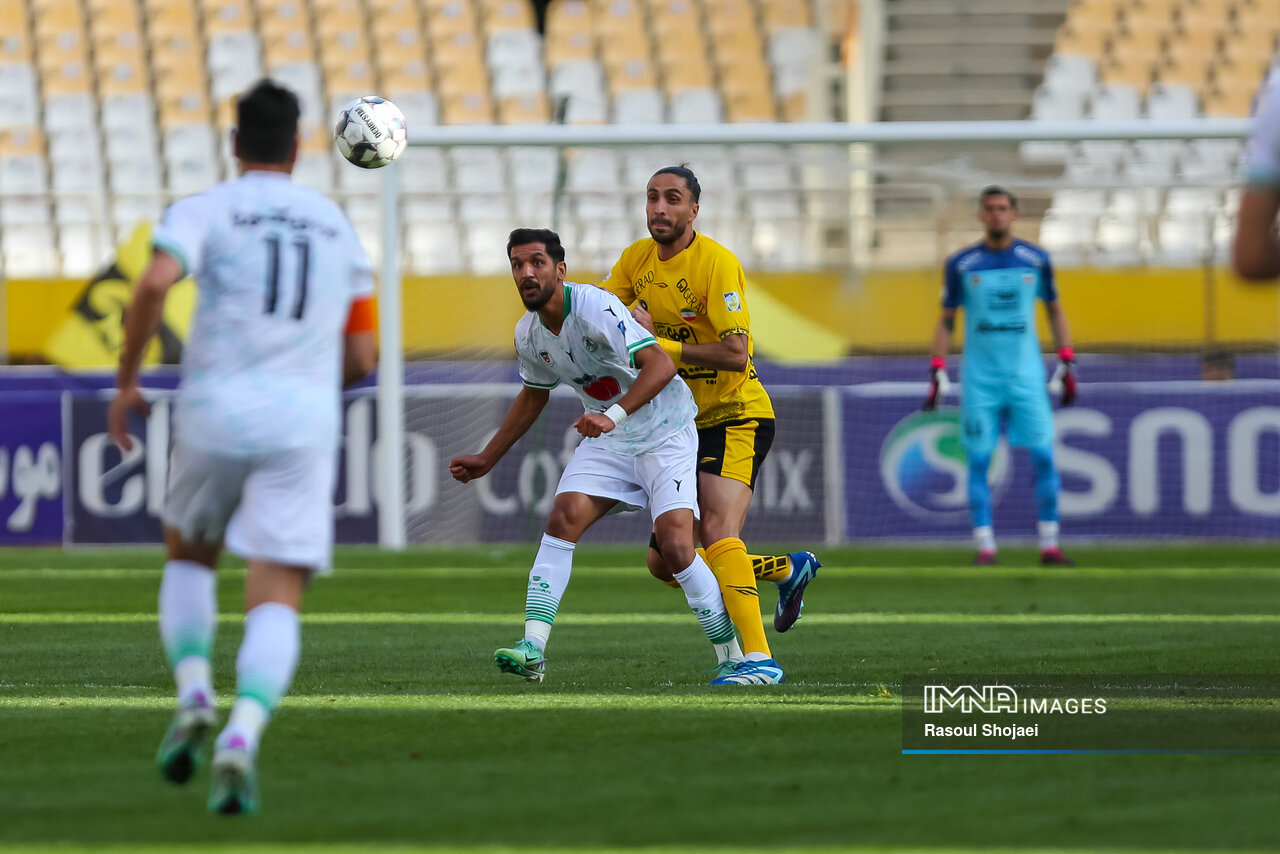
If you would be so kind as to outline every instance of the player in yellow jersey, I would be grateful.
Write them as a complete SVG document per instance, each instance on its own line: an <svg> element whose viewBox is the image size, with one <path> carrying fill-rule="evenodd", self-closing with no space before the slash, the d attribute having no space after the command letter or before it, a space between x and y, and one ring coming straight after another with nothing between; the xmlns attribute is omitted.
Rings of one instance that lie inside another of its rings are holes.
<svg viewBox="0 0 1280 854"><path fill-rule="evenodd" d="M693 230L701 189L695 174L684 166L670 166L656 172L647 186L646 216L650 237L627 248L601 285L630 305L637 320L656 334L659 344L670 354L698 404L700 541L720 584L725 604L742 638L746 661L721 663L721 676L711 684L772 684L784 681L783 673L771 656L760 615L756 575L778 584L779 596L774 623L776 631L786 632L799 617L804 590L821 565L812 553L802 551L783 556L749 556L740 536L760 467L774 438L774 410L752 363L753 350L742 266L730 251ZM670 572L651 538L648 565L654 575L670 584Z"/></svg>

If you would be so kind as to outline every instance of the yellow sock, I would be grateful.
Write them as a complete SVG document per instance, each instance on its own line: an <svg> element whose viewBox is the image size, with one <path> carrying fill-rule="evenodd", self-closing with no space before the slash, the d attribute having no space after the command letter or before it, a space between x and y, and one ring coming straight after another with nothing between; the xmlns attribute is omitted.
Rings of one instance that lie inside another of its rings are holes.
<svg viewBox="0 0 1280 854"><path fill-rule="evenodd" d="M674 589L681 590L682 588L678 581L673 578L668 579L661 579L664 584Z"/></svg>
<svg viewBox="0 0 1280 854"><path fill-rule="evenodd" d="M762 580L779 583L787 580L791 573L791 569L788 556L784 555L771 556L749 555L752 565L753 573L758 580Z"/></svg>
<svg viewBox="0 0 1280 854"><path fill-rule="evenodd" d="M743 650L747 653L758 652L772 657L765 635L761 614L758 594L750 560L742 540L737 538L726 538L711 545L706 551L706 558L718 580L726 608L741 637Z"/></svg>

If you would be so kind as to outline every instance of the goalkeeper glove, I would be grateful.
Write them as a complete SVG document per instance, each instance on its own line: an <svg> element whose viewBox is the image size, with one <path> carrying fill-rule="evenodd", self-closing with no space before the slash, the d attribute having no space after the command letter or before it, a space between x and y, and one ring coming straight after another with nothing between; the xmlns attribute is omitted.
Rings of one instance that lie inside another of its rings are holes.
<svg viewBox="0 0 1280 854"><path fill-rule="evenodd" d="M1058 353L1060 361L1049 383L1049 391L1051 395L1060 395L1060 405L1065 407L1074 403L1077 397L1077 380L1075 370L1075 361L1073 347L1062 347Z"/></svg>
<svg viewBox="0 0 1280 854"><path fill-rule="evenodd" d="M950 391L950 384L946 369L946 363L945 358L935 357L930 362L930 382L929 391L923 406L923 411L933 411L937 406L940 397L944 397Z"/></svg>

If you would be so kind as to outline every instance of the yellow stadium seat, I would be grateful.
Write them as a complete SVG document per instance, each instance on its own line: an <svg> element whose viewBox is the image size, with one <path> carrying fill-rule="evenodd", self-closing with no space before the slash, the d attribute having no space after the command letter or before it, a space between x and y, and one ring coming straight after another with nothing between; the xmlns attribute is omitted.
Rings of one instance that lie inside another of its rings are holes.
<svg viewBox="0 0 1280 854"><path fill-rule="evenodd" d="M267 7L260 6L257 31L264 41L279 34L303 31L310 32L310 22L303 6L295 0L289 2Z"/></svg>
<svg viewBox="0 0 1280 854"><path fill-rule="evenodd" d="M204 93L208 85L207 75L202 66L189 63L184 65L178 65L156 70L154 88L157 99L176 99L190 93Z"/></svg>
<svg viewBox="0 0 1280 854"><path fill-rule="evenodd" d="M677 32L701 33L701 23L698 8L693 0L654 0L650 6L650 19L652 20L655 34L661 37L664 33Z"/></svg>
<svg viewBox="0 0 1280 854"><path fill-rule="evenodd" d="M92 91L92 78L86 61L78 60L41 68L41 82L43 93L46 98L53 95L74 94Z"/></svg>
<svg viewBox="0 0 1280 854"><path fill-rule="evenodd" d="M374 53L373 58L376 65L381 69L387 69L402 65L416 62L421 64L426 56L423 44L415 32L404 32L392 37L378 38L375 34L375 41L378 45L378 49Z"/></svg>
<svg viewBox="0 0 1280 854"><path fill-rule="evenodd" d="M1277 48L1277 28L1280 22L1264 19L1237 18L1235 26L1226 36L1223 47L1225 53L1240 55L1271 56Z"/></svg>
<svg viewBox="0 0 1280 854"><path fill-rule="evenodd" d="M1172 53L1166 62L1156 68L1156 78L1163 83L1185 84L1199 91L1204 89L1209 77L1211 58L1200 53Z"/></svg>
<svg viewBox="0 0 1280 854"><path fill-rule="evenodd" d="M1240 65L1250 68L1265 67L1271 64L1274 45L1274 39L1260 39L1228 35L1224 40L1221 53L1222 61L1229 65Z"/></svg>
<svg viewBox="0 0 1280 854"><path fill-rule="evenodd" d="M26 31L29 24L26 6L23 2L0 4L0 32L7 33L17 33Z"/></svg>
<svg viewBox="0 0 1280 854"><path fill-rule="evenodd" d="M1136 23L1140 26L1158 26L1167 27L1176 17L1179 7L1183 0L1129 0L1121 11L1126 24Z"/></svg>
<svg viewBox="0 0 1280 854"><path fill-rule="evenodd" d="M473 91L445 93L441 100L441 113L442 123L446 125L493 124L493 109L491 99L487 89Z"/></svg>
<svg viewBox="0 0 1280 854"><path fill-rule="evenodd" d="M789 122L802 122L808 120L807 103L803 92L793 92L785 97L782 102L781 109L783 120Z"/></svg>
<svg viewBox="0 0 1280 854"><path fill-rule="evenodd" d="M212 35L216 33L250 30L254 28L254 18L247 0L208 0L203 9L202 16L206 35Z"/></svg>
<svg viewBox="0 0 1280 854"><path fill-rule="evenodd" d="M758 29L754 8L749 0L706 0L706 15L709 31L714 37L717 33L749 30L756 33Z"/></svg>
<svg viewBox="0 0 1280 854"><path fill-rule="evenodd" d="M713 31L711 39L712 51L720 65L731 64L739 58L750 57L762 62L763 46L758 31L753 29L747 30L729 30Z"/></svg>
<svg viewBox="0 0 1280 854"><path fill-rule="evenodd" d="M96 35L103 35L128 32L141 32L141 20L137 6L130 0L123 3L115 2L92 10L88 19L91 31Z"/></svg>
<svg viewBox="0 0 1280 854"><path fill-rule="evenodd" d="M553 68L565 62L585 60L591 60L595 58L595 39L590 32L574 31L553 36L549 35L544 44L547 66Z"/></svg>
<svg viewBox="0 0 1280 854"><path fill-rule="evenodd" d="M766 32L771 32L778 29L796 27L807 27L813 25L809 3L805 0L760 0L761 19Z"/></svg>
<svg viewBox="0 0 1280 854"><path fill-rule="evenodd" d="M714 75L705 54L669 57L660 67L666 84L666 92L671 95L691 89L700 89L715 88Z"/></svg>
<svg viewBox="0 0 1280 854"><path fill-rule="evenodd" d="M654 40L654 44L659 62L663 64L682 58L692 61L705 59L708 55L708 46L699 28L670 30L658 33Z"/></svg>
<svg viewBox="0 0 1280 854"><path fill-rule="evenodd" d="M725 94L763 89L772 91L772 77L768 67L759 55L753 56L743 54L732 58L729 63L720 65L719 70L722 90Z"/></svg>
<svg viewBox="0 0 1280 854"><path fill-rule="evenodd" d="M1169 28L1161 26L1131 26L1127 25L1115 33L1110 46L1111 53L1122 63L1127 62L1132 56L1155 57L1162 53Z"/></svg>
<svg viewBox="0 0 1280 854"><path fill-rule="evenodd" d="M191 57L202 48L198 39L192 36L174 34L152 39L150 43L152 64L153 69L158 71L163 69L191 64Z"/></svg>
<svg viewBox="0 0 1280 854"><path fill-rule="evenodd" d="M188 8L177 5L163 8L149 14L146 27L148 37L153 40L173 36L188 38L200 43L198 19Z"/></svg>
<svg viewBox="0 0 1280 854"><path fill-rule="evenodd" d="M488 33L511 29L534 29L536 25L532 4L527 0L480 0L480 17L484 30Z"/></svg>
<svg viewBox="0 0 1280 854"><path fill-rule="evenodd" d="M71 62L77 62L87 65L89 61L89 53L85 34L79 30L69 30L60 32L43 34L38 41L38 51L37 66L42 69L58 66Z"/></svg>
<svg viewBox="0 0 1280 854"><path fill-rule="evenodd" d="M332 6L322 10L317 9L315 16L315 25L317 36L323 41L331 34L354 32L363 35L365 28L365 19L362 9L357 5L344 5L338 6Z"/></svg>
<svg viewBox="0 0 1280 854"><path fill-rule="evenodd" d="M455 63L483 65L485 60L484 50L475 33L471 31L462 31L438 37L433 33L427 47L427 54L437 69Z"/></svg>
<svg viewBox="0 0 1280 854"><path fill-rule="evenodd" d="M593 32L593 15L591 7L586 0L555 0L548 8L546 22L547 35L558 37L567 32Z"/></svg>
<svg viewBox="0 0 1280 854"><path fill-rule="evenodd" d="M325 89L332 102L337 94L348 93L355 97L373 93L377 88L372 66L366 62L354 62L325 67Z"/></svg>
<svg viewBox="0 0 1280 854"><path fill-rule="evenodd" d="M609 66L607 71L608 87L611 93L615 95L622 92L643 89L653 89L657 87L657 75L652 63L647 59L637 58L613 66Z"/></svg>
<svg viewBox="0 0 1280 854"><path fill-rule="evenodd" d="M1072 20L1070 20L1060 28L1055 35L1054 48L1055 53L1084 55L1098 58L1105 52L1107 45L1115 30L1108 24L1097 26Z"/></svg>
<svg viewBox="0 0 1280 854"><path fill-rule="evenodd" d="M498 103L498 123L509 125L544 124L550 122L550 106L545 92L538 92L507 96Z"/></svg>
<svg viewBox="0 0 1280 854"><path fill-rule="evenodd" d="M446 38L455 34L465 32L474 33L479 26L475 9L468 0L447 0L439 5L427 5L427 27L433 39Z"/></svg>
<svg viewBox="0 0 1280 854"><path fill-rule="evenodd" d="M157 98L157 108L160 127L166 129L182 125L205 123L210 123L210 106L204 90L170 94Z"/></svg>
<svg viewBox="0 0 1280 854"><path fill-rule="evenodd" d="M596 32L603 36L617 36L621 38L633 37L637 34L645 32L645 18L638 0L599 0L593 9Z"/></svg>
<svg viewBox="0 0 1280 854"><path fill-rule="evenodd" d="M1236 14L1238 19L1242 17L1260 17L1274 22L1280 20L1280 0L1236 0Z"/></svg>
<svg viewBox="0 0 1280 854"><path fill-rule="evenodd" d="M487 69L483 63L472 60L462 60L451 62L437 62L435 68L437 85L441 93L461 93L484 90L489 92L489 79Z"/></svg>
<svg viewBox="0 0 1280 854"><path fill-rule="evenodd" d="M642 31L630 38L612 38L602 39L600 44L601 52L601 60L606 68L612 67L636 60L651 60L652 53L648 40Z"/></svg>
<svg viewBox="0 0 1280 854"><path fill-rule="evenodd" d="M1250 115L1257 86L1257 80L1250 87L1245 79L1225 78L1216 78L1213 88L1203 98L1204 115L1211 117L1235 117L1244 118Z"/></svg>
<svg viewBox="0 0 1280 854"><path fill-rule="evenodd" d="M379 68L380 90L388 92L398 90L422 91L431 89L431 77L426 61L419 59L412 62L399 63L393 66L383 66Z"/></svg>
<svg viewBox="0 0 1280 854"><path fill-rule="evenodd" d="M307 153L318 152L323 153L329 151L333 144L333 129L326 125L313 122L304 122L299 124L299 146L300 152Z"/></svg>
<svg viewBox="0 0 1280 854"><path fill-rule="evenodd" d="M214 115L216 126L220 134L225 134L228 129L235 127L237 114L237 99L234 95L223 99L215 105Z"/></svg>
<svg viewBox="0 0 1280 854"><path fill-rule="evenodd" d="M272 68L282 64L296 62L313 62L315 58L314 42L309 31L305 29L297 29L288 31L279 31L263 37L263 57L265 67Z"/></svg>
<svg viewBox="0 0 1280 854"><path fill-rule="evenodd" d="M771 122L777 120L777 111L772 92L769 88L743 88L724 93L727 119L731 122Z"/></svg>
<svg viewBox="0 0 1280 854"><path fill-rule="evenodd" d="M1156 59L1151 55L1136 53L1123 53L1119 54L1111 54L1099 69L1099 76L1102 82L1113 85L1119 84L1133 87L1140 93L1145 93L1152 81Z"/></svg>
<svg viewBox="0 0 1280 854"><path fill-rule="evenodd" d="M403 36L412 36L419 44L423 39L423 26L422 19L416 7L405 2L394 7L375 11L371 17L370 31L375 41L381 44L382 40L396 38Z"/></svg>
<svg viewBox="0 0 1280 854"><path fill-rule="evenodd" d="M1216 27L1207 25L1197 26L1188 26L1180 24L1178 29L1170 35L1165 51L1170 55L1180 55L1197 54L1209 56L1217 53L1223 40L1225 24Z"/></svg>
<svg viewBox="0 0 1280 854"><path fill-rule="evenodd" d="M0 154L7 156L39 154L43 156L45 148L44 136L40 128L32 126L30 127L18 127L8 128L0 132Z"/></svg>
<svg viewBox="0 0 1280 854"><path fill-rule="evenodd" d="M114 95L137 94L150 93L150 87L142 64L121 63L105 68L99 68L97 74L98 94L103 98Z"/></svg>

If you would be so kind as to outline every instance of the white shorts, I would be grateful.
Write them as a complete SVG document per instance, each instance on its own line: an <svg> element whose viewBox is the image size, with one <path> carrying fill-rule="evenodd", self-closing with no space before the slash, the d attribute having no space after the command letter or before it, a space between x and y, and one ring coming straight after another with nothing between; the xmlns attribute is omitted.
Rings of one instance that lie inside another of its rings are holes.
<svg viewBox="0 0 1280 854"><path fill-rule="evenodd" d="M697 486L697 456L698 442L696 428L691 424L653 449L636 455L615 452L597 443L586 441L580 443L559 482L556 493L577 492L592 496L617 500L622 505L615 510L637 510L649 506L654 520L666 512L677 509L690 509L698 519Z"/></svg>
<svg viewBox="0 0 1280 854"><path fill-rule="evenodd" d="M333 530L332 498L336 473L336 452L326 449L306 448L281 451L254 457L225 456L178 443L172 451L163 520L167 526L177 529L186 542L215 543L225 538L227 549L243 557L308 568L327 574L331 565Z"/></svg>

